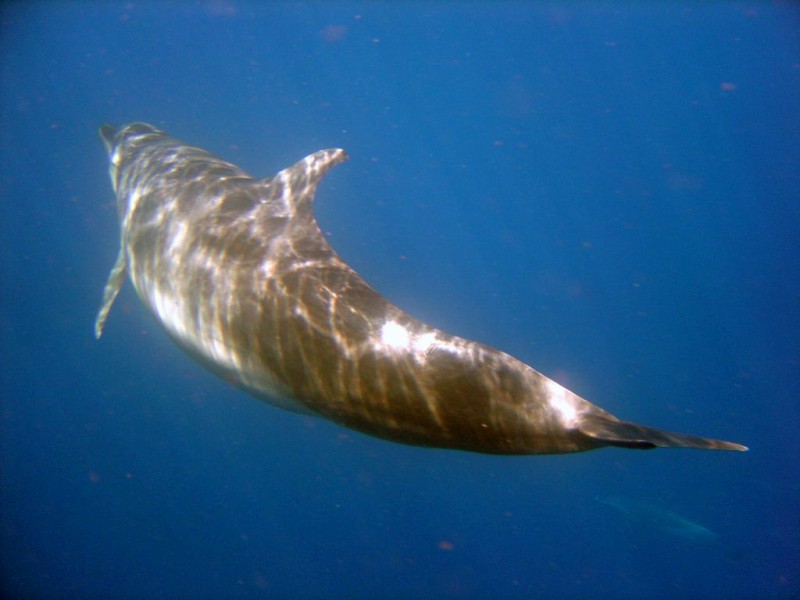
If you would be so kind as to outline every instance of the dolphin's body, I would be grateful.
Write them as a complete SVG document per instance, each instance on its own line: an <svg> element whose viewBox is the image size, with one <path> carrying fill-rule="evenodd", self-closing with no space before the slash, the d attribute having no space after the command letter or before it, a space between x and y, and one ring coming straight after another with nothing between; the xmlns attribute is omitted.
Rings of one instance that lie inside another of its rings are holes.
<svg viewBox="0 0 800 600"><path fill-rule="evenodd" d="M673 511L657 505L616 496L605 498L596 498L597 501L612 507L632 522L639 523L650 530L676 537L695 543L713 543L719 541L719 535L713 531Z"/></svg>
<svg viewBox="0 0 800 600"><path fill-rule="evenodd" d="M206 151L183 144L148 124L136 123L121 127L105 125L99 130L110 157L110 174L117 197L121 231L121 249L107 284L95 329L98 338L127 271L139 297L180 347L218 374L256 396L283 408L315 414L368 434L402 443L497 454L533 454L579 452L609 445L636 448L676 446L709 449L744 450L739 444L667 432L621 421L509 355L479 343L445 333L410 317L374 290L334 252L319 229L311 206L318 183L329 169L347 159L343 149L317 151L271 178L258 180Z"/></svg>

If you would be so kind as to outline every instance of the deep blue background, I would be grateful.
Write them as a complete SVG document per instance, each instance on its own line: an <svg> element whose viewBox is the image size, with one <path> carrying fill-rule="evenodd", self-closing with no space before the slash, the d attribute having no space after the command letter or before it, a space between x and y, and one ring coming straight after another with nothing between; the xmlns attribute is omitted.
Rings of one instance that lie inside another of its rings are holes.
<svg viewBox="0 0 800 600"><path fill-rule="evenodd" d="M166 3L4 3L0 12L0 191L3 209L0 224L0 404L0 580L4 592L21 597L319 597L788 598L800 593L798 540L800 507L800 10L793 2L681 3ZM326 177L316 201L318 217L334 246L366 279L398 305L435 326L506 350L622 418L748 444L749 453L608 449L580 455L504 458L399 446L276 409L239 393L200 368L171 344L126 285L99 343L92 336L93 319L119 243L115 207L97 126L143 119L265 177L322 147L344 146L352 159ZM651 520L628 517L596 499L610 495L682 516L720 534L716 545L682 538Z"/></svg>

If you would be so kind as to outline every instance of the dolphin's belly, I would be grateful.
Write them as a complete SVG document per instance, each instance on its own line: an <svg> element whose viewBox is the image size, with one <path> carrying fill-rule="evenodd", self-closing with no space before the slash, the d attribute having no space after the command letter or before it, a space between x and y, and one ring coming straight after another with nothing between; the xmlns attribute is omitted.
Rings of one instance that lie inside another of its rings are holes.
<svg viewBox="0 0 800 600"><path fill-rule="evenodd" d="M227 381L276 406L296 412L307 413L312 411L294 397L292 390L280 380L268 362L258 355L258 347L275 344L270 335L258 341L254 337L264 329L257 325L264 310L269 310L270 303L263 293L270 287L260 267L269 262L269 245L263 240L251 240L250 256L261 257L248 266L226 256L225 244L210 247L205 243L216 220L212 215L199 217L175 211L172 215L163 215L158 236L153 236L145 225L139 233L134 215L131 222L128 252L131 278L138 295L170 336L183 350ZM211 202L201 195L195 199L198 203ZM227 227L232 231L237 227L232 221Z"/></svg>

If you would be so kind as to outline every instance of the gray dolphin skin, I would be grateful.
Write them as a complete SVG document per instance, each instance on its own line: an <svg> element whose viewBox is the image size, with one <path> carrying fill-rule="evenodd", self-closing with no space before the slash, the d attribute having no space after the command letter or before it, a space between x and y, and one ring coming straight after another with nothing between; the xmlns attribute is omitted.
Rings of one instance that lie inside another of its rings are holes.
<svg viewBox="0 0 800 600"><path fill-rule="evenodd" d="M664 431L621 421L514 358L491 347L443 332L409 316L374 290L334 252L317 226L312 204L318 184L330 168L348 159L343 149L321 149L267 179L254 179L240 169L203 150L186 145L148 124L135 123L120 127L105 124L99 129L110 158L110 175L117 198L121 232L121 249L109 278L94 328L99 339L111 307L128 273L140 299L178 345L205 366L255 396L282 408L320 416L369 435L408 444L495 454L538 454L579 452L606 446L633 448L676 447L746 451L743 445Z"/></svg>
<svg viewBox="0 0 800 600"><path fill-rule="evenodd" d="M613 496L605 498L595 497L597 501L612 507L631 522L639 523L645 528L695 543L711 544L719 541L719 534L673 511L658 505L618 496Z"/></svg>

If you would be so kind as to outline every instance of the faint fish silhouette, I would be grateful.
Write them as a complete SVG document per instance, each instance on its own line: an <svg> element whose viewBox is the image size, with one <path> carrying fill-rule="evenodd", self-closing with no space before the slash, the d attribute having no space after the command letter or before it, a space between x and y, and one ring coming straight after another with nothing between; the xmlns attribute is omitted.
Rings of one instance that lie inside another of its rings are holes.
<svg viewBox="0 0 800 600"><path fill-rule="evenodd" d="M631 522L638 523L651 530L680 538L695 543L716 543L719 539L719 535L704 526L692 521L677 513L660 506L618 496L596 497L594 499L615 509Z"/></svg>

